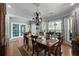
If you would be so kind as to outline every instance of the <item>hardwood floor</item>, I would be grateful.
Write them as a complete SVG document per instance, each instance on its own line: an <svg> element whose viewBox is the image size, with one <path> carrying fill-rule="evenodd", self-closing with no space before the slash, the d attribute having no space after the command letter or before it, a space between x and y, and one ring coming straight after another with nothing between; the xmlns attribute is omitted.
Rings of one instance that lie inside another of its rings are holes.
<svg viewBox="0 0 79 59"><path fill-rule="evenodd" d="M66 44L63 44L62 47L62 55L65 56L72 56L72 52L71 54L72 50L71 52L72 49L70 48L72 47Z"/></svg>
<svg viewBox="0 0 79 59"><path fill-rule="evenodd" d="M18 47L22 46L23 44L23 40L19 38L20 39L15 39L15 41L10 41L7 45L7 50L6 48L7 52L6 50L7 54L5 55L10 56L21 56L21 54L19 50L18 51ZM71 46L67 45L68 44L63 44L62 47L62 56L72 56L71 50Z"/></svg>
<svg viewBox="0 0 79 59"><path fill-rule="evenodd" d="M7 52L6 50L7 54L5 55L10 56L21 56L21 54L17 47L21 46L23 43L21 39L17 39L16 41L9 42L7 45Z"/></svg>

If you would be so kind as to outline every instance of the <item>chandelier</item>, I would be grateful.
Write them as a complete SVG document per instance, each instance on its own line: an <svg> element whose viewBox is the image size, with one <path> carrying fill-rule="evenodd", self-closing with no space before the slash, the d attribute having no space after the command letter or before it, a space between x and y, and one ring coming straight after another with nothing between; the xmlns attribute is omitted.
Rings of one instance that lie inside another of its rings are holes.
<svg viewBox="0 0 79 59"><path fill-rule="evenodd" d="M42 14L38 11L38 8L40 4L39 3L35 3L33 4L37 7L37 11L34 13L34 17L32 19L33 21L36 25L40 25L42 21L42 19L40 15Z"/></svg>

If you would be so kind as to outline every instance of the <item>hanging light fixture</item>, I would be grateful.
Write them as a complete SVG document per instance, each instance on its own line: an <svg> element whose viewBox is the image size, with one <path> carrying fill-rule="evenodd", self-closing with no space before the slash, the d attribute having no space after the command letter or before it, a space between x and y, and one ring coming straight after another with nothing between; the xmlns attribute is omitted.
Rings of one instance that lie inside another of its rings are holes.
<svg viewBox="0 0 79 59"><path fill-rule="evenodd" d="M32 18L33 22L37 23L36 24L36 25L40 25L40 24L42 21L42 17L40 16L41 14L38 10L38 8L40 4L38 3L34 3L35 7L36 5L37 10L34 14L34 18Z"/></svg>

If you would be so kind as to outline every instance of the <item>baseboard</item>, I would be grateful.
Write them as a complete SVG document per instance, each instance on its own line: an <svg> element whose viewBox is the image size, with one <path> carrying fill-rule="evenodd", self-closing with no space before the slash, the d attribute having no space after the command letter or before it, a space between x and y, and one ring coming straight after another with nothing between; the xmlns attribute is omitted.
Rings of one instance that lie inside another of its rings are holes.
<svg viewBox="0 0 79 59"><path fill-rule="evenodd" d="M13 42L17 40L18 39L23 39L23 37L16 37L18 38L13 38L9 40L9 42Z"/></svg>
<svg viewBox="0 0 79 59"><path fill-rule="evenodd" d="M71 46L72 46L71 42L65 41L63 43L68 45Z"/></svg>

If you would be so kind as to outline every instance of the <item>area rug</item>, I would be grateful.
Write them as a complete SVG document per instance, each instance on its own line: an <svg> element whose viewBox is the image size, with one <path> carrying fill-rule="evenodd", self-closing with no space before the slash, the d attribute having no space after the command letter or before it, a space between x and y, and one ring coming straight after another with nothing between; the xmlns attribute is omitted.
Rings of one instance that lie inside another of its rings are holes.
<svg viewBox="0 0 79 59"><path fill-rule="evenodd" d="M22 56L36 56L38 55L35 53L32 55L32 50L30 49L31 50L27 50L27 46L25 49L25 46L22 46L18 47L18 48ZM43 50L40 54L39 52L39 56L45 56L44 52Z"/></svg>
<svg viewBox="0 0 79 59"><path fill-rule="evenodd" d="M22 46L18 47L18 48L22 56L29 56L27 52L24 48L24 46Z"/></svg>

